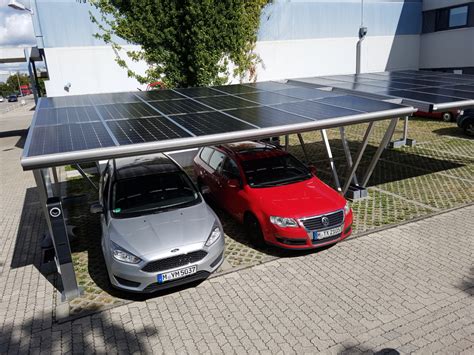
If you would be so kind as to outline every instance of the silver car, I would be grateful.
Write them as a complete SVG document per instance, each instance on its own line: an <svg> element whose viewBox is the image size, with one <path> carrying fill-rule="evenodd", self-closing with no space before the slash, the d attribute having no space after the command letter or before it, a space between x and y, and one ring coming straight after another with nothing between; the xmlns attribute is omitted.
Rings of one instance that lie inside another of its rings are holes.
<svg viewBox="0 0 474 355"><path fill-rule="evenodd" d="M219 219L206 203L186 173L168 155L156 155L110 160L107 164L100 180L99 203L91 206L91 213L101 213L102 239L102 249L110 281L114 287L137 292L150 292L206 278L223 263L224 241L224 233Z"/></svg>

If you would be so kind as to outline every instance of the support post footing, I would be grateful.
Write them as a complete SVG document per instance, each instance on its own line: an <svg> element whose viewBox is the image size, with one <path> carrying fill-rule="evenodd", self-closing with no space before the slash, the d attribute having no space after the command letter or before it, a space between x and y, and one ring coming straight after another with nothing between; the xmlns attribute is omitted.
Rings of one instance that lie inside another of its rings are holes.
<svg viewBox="0 0 474 355"><path fill-rule="evenodd" d="M368 197L368 192L366 188L360 186L354 185L350 185L345 195L345 197L353 201L362 199Z"/></svg>

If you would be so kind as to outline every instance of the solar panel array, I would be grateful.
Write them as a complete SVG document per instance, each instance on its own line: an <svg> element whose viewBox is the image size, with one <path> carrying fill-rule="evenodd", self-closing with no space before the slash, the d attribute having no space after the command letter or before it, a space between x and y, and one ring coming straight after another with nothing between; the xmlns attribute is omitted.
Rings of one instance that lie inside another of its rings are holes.
<svg viewBox="0 0 474 355"><path fill-rule="evenodd" d="M315 87L329 87L354 91L365 94L368 98L378 95L402 99L405 104L413 105L418 108L431 111L443 108L474 105L474 76L426 71L404 70L405 71L383 72L366 74L340 75L297 79L289 81L294 85L302 85L309 84Z"/></svg>
<svg viewBox="0 0 474 355"><path fill-rule="evenodd" d="M378 118L391 116L389 110L406 107L386 102L314 88L307 88L276 82L262 82L253 84L179 89L144 92L116 93L46 98L40 99L25 147L24 158L51 154L168 140L180 138L194 137L247 130L255 130L273 127L284 126L382 111Z"/></svg>

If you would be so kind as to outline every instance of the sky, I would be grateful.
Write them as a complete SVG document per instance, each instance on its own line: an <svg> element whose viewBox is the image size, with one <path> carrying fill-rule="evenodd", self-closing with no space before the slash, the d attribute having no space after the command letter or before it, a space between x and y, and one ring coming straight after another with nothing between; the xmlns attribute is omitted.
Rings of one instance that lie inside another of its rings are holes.
<svg viewBox="0 0 474 355"><path fill-rule="evenodd" d="M16 47L33 46L36 44L31 17L30 13L13 9L8 6L9 0L0 0L0 47ZM27 67L25 63L13 63L9 64L0 64L0 82L5 80L5 71L25 71ZM23 0L22 3L29 7L29 0Z"/></svg>

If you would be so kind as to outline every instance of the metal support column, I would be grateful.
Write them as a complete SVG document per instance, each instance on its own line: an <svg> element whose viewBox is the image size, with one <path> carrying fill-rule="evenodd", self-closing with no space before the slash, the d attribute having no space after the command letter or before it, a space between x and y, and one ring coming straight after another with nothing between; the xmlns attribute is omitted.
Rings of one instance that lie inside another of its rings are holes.
<svg viewBox="0 0 474 355"><path fill-rule="evenodd" d="M52 171L54 183L55 196L61 196L60 185L60 183L57 172L57 168L56 167L52 167L51 169Z"/></svg>
<svg viewBox="0 0 474 355"><path fill-rule="evenodd" d="M361 187L366 187L368 182L379 159L383 151L389 143L397 125L399 118L393 118L390 123L385 134L370 163L367 171L361 183Z"/></svg>
<svg viewBox="0 0 474 355"><path fill-rule="evenodd" d="M325 129L323 129L322 131L321 129L321 134L327 153L330 164L331 169L336 187L339 192L343 191L342 190L340 184L340 183L335 165L333 157L328 138L327 133Z"/></svg>
<svg viewBox="0 0 474 355"><path fill-rule="evenodd" d="M289 135L285 135L285 151L288 151L289 143Z"/></svg>
<svg viewBox="0 0 474 355"><path fill-rule="evenodd" d="M37 185L39 198L52 240L55 251L55 259L58 272L60 274L63 288L62 295L62 300L70 300L81 295L81 291L77 283L75 272L73 267L69 243L66 226L64 220L64 214L62 210L61 202L59 197L54 197L52 190L50 177L48 169L33 170L34 177Z"/></svg>
<svg viewBox="0 0 474 355"><path fill-rule="evenodd" d="M301 133L298 133L297 135L301 146L304 154L307 165L309 162L309 158L306 149L304 141L302 136Z"/></svg>
<svg viewBox="0 0 474 355"><path fill-rule="evenodd" d="M345 182L343 189L344 196L348 191L351 186L351 181L355 178L355 174L359 165L368 143L369 138L374 126L374 122L370 122L365 133L361 144L356 155L353 165L351 161L350 169ZM362 196L360 188L356 183L356 187L359 192L359 198L364 197L367 195L365 190L365 196ZM353 199L357 196L351 196Z"/></svg>
<svg viewBox="0 0 474 355"><path fill-rule="evenodd" d="M343 148L346 158L348 169L349 170L352 168L353 164L352 158L347 140L346 139L345 133L345 129L343 126L339 128ZM352 183L357 186L358 186L358 181L356 176L354 172L352 179ZM346 192L343 188L344 193Z"/></svg>
<svg viewBox="0 0 474 355"><path fill-rule="evenodd" d="M416 142L415 140L408 138L408 126L409 122L408 121L409 119L407 115L404 119L403 135L401 139L391 142L390 143L390 147L393 148L399 148L405 146L415 146Z"/></svg>
<svg viewBox="0 0 474 355"><path fill-rule="evenodd" d="M90 179L79 164L75 164L76 169L77 169L82 176L82 177L86 179L93 188L98 191L99 190L95 183Z"/></svg>

